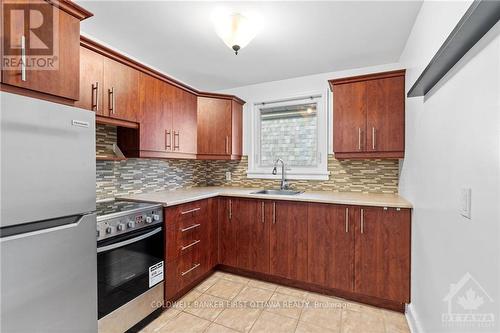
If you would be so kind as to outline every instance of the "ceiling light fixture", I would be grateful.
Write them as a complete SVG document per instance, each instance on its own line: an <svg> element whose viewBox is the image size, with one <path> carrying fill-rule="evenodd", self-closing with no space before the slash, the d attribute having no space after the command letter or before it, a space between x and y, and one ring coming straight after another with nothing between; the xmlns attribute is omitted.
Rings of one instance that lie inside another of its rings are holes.
<svg viewBox="0 0 500 333"><path fill-rule="evenodd" d="M215 28L217 34L229 48L233 49L236 55L238 54L239 50L243 48L254 38L257 33L257 26L258 26L256 18L252 18L236 12L232 12L221 8L214 11L212 18Z"/></svg>

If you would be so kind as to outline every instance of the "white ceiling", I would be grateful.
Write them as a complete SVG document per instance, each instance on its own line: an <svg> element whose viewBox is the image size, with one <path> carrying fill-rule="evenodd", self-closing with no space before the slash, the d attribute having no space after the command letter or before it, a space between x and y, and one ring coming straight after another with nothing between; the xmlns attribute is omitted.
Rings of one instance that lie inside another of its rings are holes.
<svg viewBox="0 0 500 333"><path fill-rule="evenodd" d="M319 2L306 1L298 2L233 2L111 1L80 1L79 4L94 13L93 17L82 22L82 32L112 46L145 63L198 89L212 91L313 74L397 62L421 6L422 1L351 1ZM236 56L215 34L211 19L212 10L221 6L243 13L247 11L258 13L263 22L262 30L249 45Z"/></svg>

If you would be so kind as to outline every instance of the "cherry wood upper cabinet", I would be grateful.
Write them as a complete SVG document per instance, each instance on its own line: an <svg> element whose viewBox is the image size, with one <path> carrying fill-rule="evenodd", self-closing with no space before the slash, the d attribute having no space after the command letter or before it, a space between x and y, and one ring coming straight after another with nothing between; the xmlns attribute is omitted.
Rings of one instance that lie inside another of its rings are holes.
<svg viewBox="0 0 500 333"><path fill-rule="evenodd" d="M95 111L97 115L108 116L108 109L104 107L103 99L104 95L103 93L104 71L104 57L100 54L88 49L84 47L80 47L80 82L79 86L80 90L79 95L79 100L75 102L75 106L90 110Z"/></svg>
<svg viewBox="0 0 500 333"><path fill-rule="evenodd" d="M230 99L214 97L207 97L199 96L197 113L198 119L197 129L198 139L198 158L203 159L240 159L242 152L242 103Z"/></svg>
<svg viewBox="0 0 500 333"><path fill-rule="evenodd" d="M173 96L173 91L172 87L157 79L146 74L141 73L139 86L140 106L140 112L138 121L140 122L140 136L139 138L141 151L158 152L165 152L172 147L171 124L172 126L171 115L171 108L167 104L168 96Z"/></svg>
<svg viewBox="0 0 500 333"><path fill-rule="evenodd" d="M355 222L355 278L354 291L359 294L406 303L410 302L410 267L411 213L409 209L404 209L365 207L359 209L359 217Z"/></svg>
<svg viewBox="0 0 500 333"><path fill-rule="evenodd" d="M2 63L2 83L7 85L54 96L74 101L79 99L80 33L80 21L93 15L71 1L59 1L43 2L26 0L15 3L7 3L2 0L2 31L6 35L2 35L2 42L13 47L2 48L2 55L14 60L8 68ZM44 21L40 28L33 31L29 26L32 13L41 13ZM47 53L41 54L40 44L46 47ZM16 9L24 15L14 15L11 9ZM26 57L25 62L21 61L23 51ZM2 90L10 90L10 88L2 86ZM24 93L21 91L13 90L13 92ZM51 99L44 97L33 95L40 98Z"/></svg>
<svg viewBox="0 0 500 333"><path fill-rule="evenodd" d="M104 111L112 118L129 121L136 122L140 107L139 96L139 72L133 68L106 57L104 59L104 85L103 89L105 106L108 110Z"/></svg>
<svg viewBox="0 0 500 333"><path fill-rule="evenodd" d="M319 204L311 203L308 207L308 282L325 287L352 292L354 288L354 227L355 211L352 207L327 204Z"/></svg>
<svg viewBox="0 0 500 333"><path fill-rule="evenodd" d="M361 158L404 158L405 81L405 70L398 70L389 72L337 79L329 81L333 94L333 146L336 159Z"/></svg>
<svg viewBox="0 0 500 333"><path fill-rule="evenodd" d="M405 84L405 76L399 76L366 81L367 101L367 147L366 151L381 152L404 152L405 144L404 136L405 118L404 106L405 102L404 88Z"/></svg>
<svg viewBox="0 0 500 333"><path fill-rule="evenodd" d="M196 156L197 150L197 96L181 88L174 87L175 92L173 96L172 125L172 152L179 154L187 154L193 156L184 156L193 158Z"/></svg>
<svg viewBox="0 0 500 333"><path fill-rule="evenodd" d="M270 205L267 220L271 220L270 243L270 273L274 275L294 280L303 281L307 281L307 274L308 236L307 205L306 203L279 201L273 201Z"/></svg>

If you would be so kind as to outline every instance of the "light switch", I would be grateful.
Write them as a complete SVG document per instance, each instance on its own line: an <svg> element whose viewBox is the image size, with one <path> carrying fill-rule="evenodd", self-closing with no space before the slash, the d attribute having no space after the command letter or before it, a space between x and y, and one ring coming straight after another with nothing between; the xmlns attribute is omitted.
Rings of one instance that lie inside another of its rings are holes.
<svg viewBox="0 0 500 333"><path fill-rule="evenodd" d="M461 189L460 198L460 206L459 210L461 215L469 219L471 219L471 188L463 188Z"/></svg>
<svg viewBox="0 0 500 333"><path fill-rule="evenodd" d="M226 179L227 181L231 181L231 172L229 171L228 170L225 174Z"/></svg>

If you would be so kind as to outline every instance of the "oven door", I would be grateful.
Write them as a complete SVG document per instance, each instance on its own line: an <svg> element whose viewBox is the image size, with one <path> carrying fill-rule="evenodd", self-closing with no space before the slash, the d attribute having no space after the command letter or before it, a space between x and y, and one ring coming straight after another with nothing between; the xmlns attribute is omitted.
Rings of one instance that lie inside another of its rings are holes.
<svg viewBox="0 0 500 333"><path fill-rule="evenodd" d="M98 295L98 318L101 318L145 292L155 285L163 281L164 273L164 248L163 227L153 226L138 231L99 241L97 245Z"/></svg>

